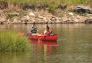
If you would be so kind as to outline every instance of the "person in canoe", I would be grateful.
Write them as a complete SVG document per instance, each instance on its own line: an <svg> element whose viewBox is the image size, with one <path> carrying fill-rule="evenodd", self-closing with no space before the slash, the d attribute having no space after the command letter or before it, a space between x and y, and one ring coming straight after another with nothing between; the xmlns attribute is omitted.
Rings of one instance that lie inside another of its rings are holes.
<svg viewBox="0 0 92 63"><path fill-rule="evenodd" d="M31 29L31 33L32 35L37 34L37 26L35 24L35 22L34 22Z"/></svg>
<svg viewBox="0 0 92 63"><path fill-rule="evenodd" d="M50 30L50 27L48 25L47 23L46 28L44 31L44 35L50 36L51 34L52 36L52 30Z"/></svg>

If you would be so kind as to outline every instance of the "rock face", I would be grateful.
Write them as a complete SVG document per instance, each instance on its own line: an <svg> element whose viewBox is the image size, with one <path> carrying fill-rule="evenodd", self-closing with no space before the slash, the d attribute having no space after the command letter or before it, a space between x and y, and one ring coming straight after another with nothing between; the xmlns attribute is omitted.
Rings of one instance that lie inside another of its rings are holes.
<svg viewBox="0 0 92 63"><path fill-rule="evenodd" d="M78 6L76 7L75 7L74 11L80 13L87 13L92 14L92 9L90 7L84 6Z"/></svg>

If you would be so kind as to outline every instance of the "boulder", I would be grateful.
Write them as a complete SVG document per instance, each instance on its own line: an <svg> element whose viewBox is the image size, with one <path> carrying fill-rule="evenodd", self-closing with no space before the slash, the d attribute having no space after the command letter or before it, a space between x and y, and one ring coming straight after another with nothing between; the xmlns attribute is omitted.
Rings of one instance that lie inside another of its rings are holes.
<svg viewBox="0 0 92 63"><path fill-rule="evenodd" d="M86 19L85 22L85 24L92 24L92 19Z"/></svg>
<svg viewBox="0 0 92 63"><path fill-rule="evenodd" d="M0 24L4 24L6 21L6 16L0 16Z"/></svg>
<svg viewBox="0 0 92 63"><path fill-rule="evenodd" d="M28 15L32 17L35 17L35 14L33 12L29 12Z"/></svg>
<svg viewBox="0 0 92 63"><path fill-rule="evenodd" d="M74 12L81 13L87 13L92 14L92 8L85 6L76 6L74 10Z"/></svg>

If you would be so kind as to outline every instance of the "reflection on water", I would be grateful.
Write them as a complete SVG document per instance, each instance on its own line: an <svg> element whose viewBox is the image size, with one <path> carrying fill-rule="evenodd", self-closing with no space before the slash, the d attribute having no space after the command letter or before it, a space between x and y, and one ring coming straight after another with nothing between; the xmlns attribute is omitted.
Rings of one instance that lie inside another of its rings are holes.
<svg viewBox="0 0 92 63"><path fill-rule="evenodd" d="M49 25L53 30L53 31L59 35L59 38L57 42L45 42L37 41L33 41L29 42L31 43L30 45L32 50L30 52L26 52L10 53L0 53L0 63L92 63L92 33L91 35L92 31L92 25L78 24L68 24L70 25L66 24L51 24ZM24 33L30 32L31 26L32 25L22 25L19 24L15 25L0 25L0 31L8 30L12 30L22 32L26 32ZM38 29L39 33L43 32L43 31L45 27L46 26L42 25L38 24L37 26L39 30Z"/></svg>
<svg viewBox="0 0 92 63"><path fill-rule="evenodd" d="M44 52L45 54L51 54L56 51L55 49L57 49L59 47L59 44L56 42L53 41L51 42L51 41L35 41L33 40L31 41L31 44L33 44L33 46L36 46L38 49L43 48L44 49ZM54 50L53 49L54 49ZM54 51L55 50L55 51Z"/></svg>

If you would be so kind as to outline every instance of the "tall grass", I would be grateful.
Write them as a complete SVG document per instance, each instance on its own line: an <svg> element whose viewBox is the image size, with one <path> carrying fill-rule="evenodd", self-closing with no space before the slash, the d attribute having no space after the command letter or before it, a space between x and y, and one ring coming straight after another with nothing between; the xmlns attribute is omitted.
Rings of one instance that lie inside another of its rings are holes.
<svg viewBox="0 0 92 63"><path fill-rule="evenodd" d="M1 1L6 1L12 3L35 3L33 4L40 3L46 3L51 4L51 3L54 4L54 3L58 5L58 4L62 4L60 3L65 4L63 3L70 4L84 4L92 2L92 0L0 0ZM52 3L52 2L53 2L53 3Z"/></svg>
<svg viewBox="0 0 92 63"><path fill-rule="evenodd" d="M22 36L20 36L17 32L7 31L3 31L5 32L0 32L0 52L8 52L6 51L12 52L19 51L23 51L27 50L28 46L28 39L26 37Z"/></svg>
<svg viewBox="0 0 92 63"><path fill-rule="evenodd" d="M83 4L84 5L88 5L92 6L91 3L92 5L92 0L0 0L1 1L7 1L8 3L17 4L24 4L22 5L29 4L35 4L33 5L42 4L47 4L50 11L56 10L59 5L64 4L69 5L67 6L72 5L78 5Z"/></svg>

